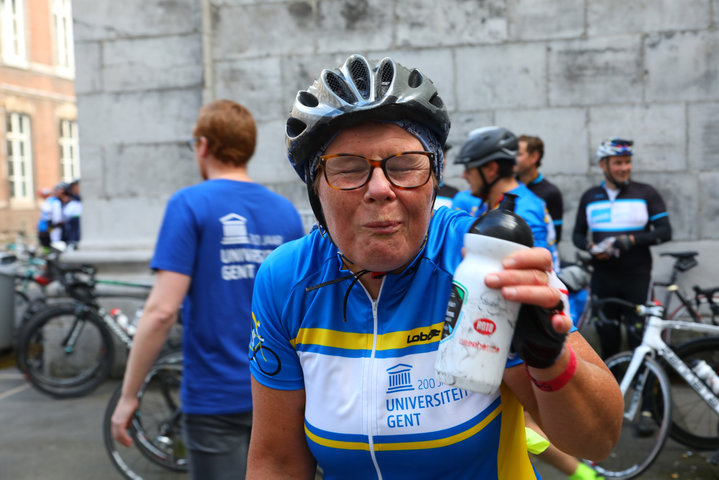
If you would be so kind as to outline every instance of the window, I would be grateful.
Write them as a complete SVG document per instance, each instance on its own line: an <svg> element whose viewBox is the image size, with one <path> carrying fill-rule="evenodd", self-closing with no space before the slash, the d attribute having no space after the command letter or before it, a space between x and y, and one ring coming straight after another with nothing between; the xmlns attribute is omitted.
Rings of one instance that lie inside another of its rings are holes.
<svg viewBox="0 0 719 480"><path fill-rule="evenodd" d="M60 130L59 141L61 170L62 180L68 182L80 177L79 149L78 130L77 122L68 120L60 120Z"/></svg>
<svg viewBox="0 0 719 480"><path fill-rule="evenodd" d="M74 71L73 31L72 17L71 0L52 0L52 15L54 32L55 56L56 65L62 69L66 69L70 71Z"/></svg>
<svg viewBox="0 0 719 480"><path fill-rule="evenodd" d="M16 200L32 200L33 196L33 189L32 180L33 176L32 167L32 156L30 126L30 119L28 115L16 113L9 113L6 118L6 124L7 132L6 136L8 163L8 168L10 187L10 198Z"/></svg>
<svg viewBox="0 0 719 480"><path fill-rule="evenodd" d="M2 58L3 62L22 66L27 64L25 37L25 29L24 0L0 0L0 30L1 36L0 40L2 49Z"/></svg>

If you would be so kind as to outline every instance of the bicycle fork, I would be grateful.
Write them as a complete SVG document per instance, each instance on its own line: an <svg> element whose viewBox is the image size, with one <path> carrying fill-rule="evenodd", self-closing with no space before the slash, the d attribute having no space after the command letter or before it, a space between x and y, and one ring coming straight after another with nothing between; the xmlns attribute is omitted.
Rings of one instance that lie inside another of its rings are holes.
<svg viewBox="0 0 719 480"><path fill-rule="evenodd" d="M620 389L623 395L626 395L630 385L633 383L646 356L650 354L651 350L648 346L640 345L635 350L625 373L620 384ZM649 369L644 369L639 375L636 381L636 386L629 404L629 408L625 409L624 418L630 422L642 413L637 410L639 410L645 385L649 374Z"/></svg>

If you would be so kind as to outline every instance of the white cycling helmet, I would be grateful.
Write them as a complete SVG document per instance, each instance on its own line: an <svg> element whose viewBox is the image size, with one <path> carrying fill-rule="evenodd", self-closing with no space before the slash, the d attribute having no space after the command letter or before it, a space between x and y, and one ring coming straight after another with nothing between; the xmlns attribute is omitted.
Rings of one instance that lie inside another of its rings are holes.
<svg viewBox="0 0 719 480"><path fill-rule="evenodd" d="M432 81L417 69L409 69L387 57L371 63L361 55L353 54L337 69L325 69L308 89L298 92L286 124L286 143L289 161L302 180L306 182L306 174L310 169L318 151L341 129L370 121L410 121L429 129L442 147L446 141L450 126L447 110ZM441 180L441 161L432 167Z"/></svg>
<svg viewBox="0 0 719 480"><path fill-rule="evenodd" d="M599 146L596 153L597 160L598 162L604 158L612 156L633 156L633 148L632 150L633 141L616 137L610 137L602 142Z"/></svg>
<svg viewBox="0 0 719 480"><path fill-rule="evenodd" d="M309 88L298 92L286 123L286 146L290 163L302 180L306 183L310 204L321 226L327 228L320 203L312 185L312 175L318 161L318 154L340 130L367 122L376 121L394 122L404 127L420 138L434 137L430 143L434 145L434 162L432 166L438 182L442 179L443 156L441 150L445 143L450 129L449 116L445 105L432 81L417 69L409 69L387 57L379 61L369 61L360 55L354 54L347 58L343 65L335 69L325 69Z"/></svg>

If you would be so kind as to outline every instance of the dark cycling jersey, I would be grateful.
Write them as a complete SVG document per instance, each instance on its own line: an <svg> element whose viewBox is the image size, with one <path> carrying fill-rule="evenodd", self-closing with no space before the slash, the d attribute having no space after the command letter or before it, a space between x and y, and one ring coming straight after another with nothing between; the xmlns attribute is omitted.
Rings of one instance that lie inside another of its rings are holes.
<svg viewBox="0 0 719 480"><path fill-rule="evenodd" d="M555 231L556 240L557 244L561 240L561 236L563 223L563 200L562 195L557 186L545 179L541 172L538 177L526 185L533 193L545 201L547 209L552 219Z"/></svg>
<svg viewBox="0 0 719 480"><path fill-rule="evenodd" d="M586 251L588 242L587 235L591 231L591 242L598 243L606 238L632 234L635 239L635 245L628 250L621 253L619 257L612 257L607 260L591 260L595 271L621 275L627 272L638 274L651 272L652 260L649 246L671 240L671 229L664 201L656 190L648 184L631 181L621 187L615 200L610 200L605 184L591 188L582 195L578 208L573 237L574 245Z"/></svg>

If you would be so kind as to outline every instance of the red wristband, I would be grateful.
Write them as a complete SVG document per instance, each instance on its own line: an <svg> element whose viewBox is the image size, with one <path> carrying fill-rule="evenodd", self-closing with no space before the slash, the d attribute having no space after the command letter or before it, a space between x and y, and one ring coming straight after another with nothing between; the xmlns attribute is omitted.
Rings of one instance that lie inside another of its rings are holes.
<svg viewBox="0 0 719 480"><path fill-rule="evenodd" d="M565 386L573 377L576 371L577 362L575 353L568 344L565 348L569 349L570 354L570 358L565 370L556 377L548 381L540 381L533 378L529 372L527 365L525 363L525 369L527 374L531 380L540 390L548 392L556 392Z"/></svg>

